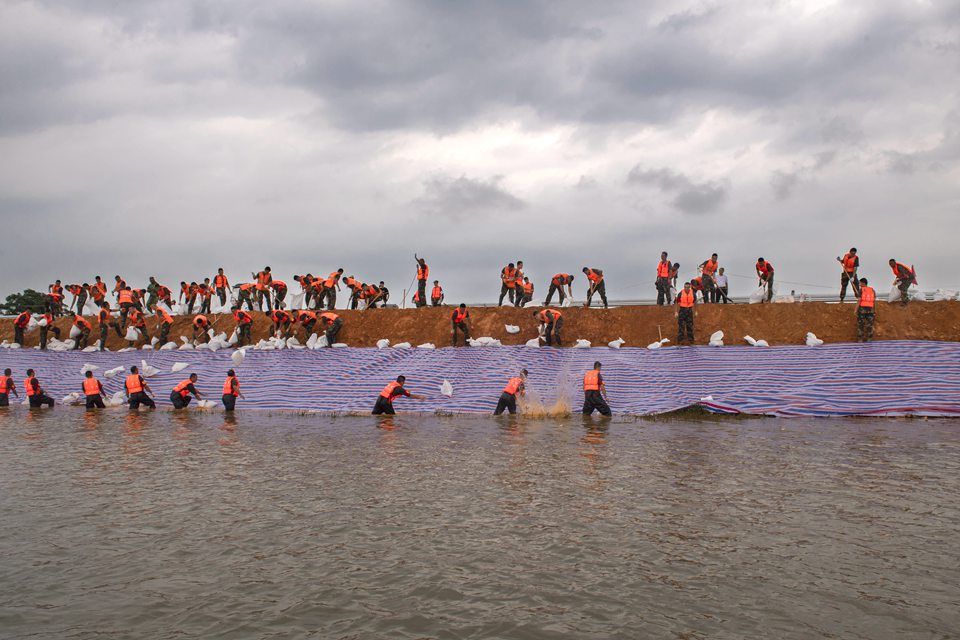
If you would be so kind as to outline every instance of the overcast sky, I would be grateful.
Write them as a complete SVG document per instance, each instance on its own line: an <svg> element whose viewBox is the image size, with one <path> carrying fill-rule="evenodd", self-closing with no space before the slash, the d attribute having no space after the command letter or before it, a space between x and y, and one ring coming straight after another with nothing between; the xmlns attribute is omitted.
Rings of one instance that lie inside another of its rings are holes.
<svg viewBox="0 0 960 640"><path fill-rule="evenodd" d="M860 249L863 274L888 291L890 256L917 267L922 288L960 287L956 264L960 233L960 2L887 0L712 2L452 1L390 2L254 0L0 0L0 211L4 271L0 293L119 273L135 284L152 274L168 284L210 276L222 265L235 281L268 263L280 279L343 267L364 281L381 280L399 292L414 278L413 252L424 255L452 302L496 299L499 269L508 262L523 258L541 296L551 275L593 265L606 271L610 297L650 297L659 251L668 250L687 278L714 250L732 274L749 274L761 254L774 264L779 280L817 284L780 286L827 294L840 278L835 257L853 245ZM732 278L733 293L746 294L756 280Z"/></svg>

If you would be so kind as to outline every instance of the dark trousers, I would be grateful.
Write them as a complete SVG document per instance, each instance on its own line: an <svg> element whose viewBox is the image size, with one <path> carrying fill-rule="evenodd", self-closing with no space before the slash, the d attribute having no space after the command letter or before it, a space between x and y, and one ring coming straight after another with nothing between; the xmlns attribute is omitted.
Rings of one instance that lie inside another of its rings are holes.
<svg viewBox="0 0 960 640"><path fill-rule="evenodd" d="M275 294L275 309L285 309L286 307L284 300L287 293L287 288L277 288Z"/></svg>
<svg viewBox="0 0 960 640"><path fill-rule="evenodd" d="M875 314L874 308L866 307L859 307L857 311L857 331L858 341L862 340L865 342L871 341L873 337Z"/></svg>
<svg viewBox="0 0 960 640"><path fill-rule="evenodd" d="M332 310L335 308L337 296L336 295L336 291L337 291L335 287L331 287L325 289L324 293L325 303L328 310Z"/></svg>
<svg viewBox="0 0 960 640"><path fill-rule="evenodd" d="M328 326L325 332L325 335L327 343L327 347L332 347L336 337L342 328L343 322L341 318L337 318L332 324Z"/></svg>
<svg viewBox="0 0 960 640"><path fill-rule="evenodd" d="M76 312L81 315L83 315L83 311L87 300L87 294L80 294L75 298L75 302Z"/></svg>
<svg viewBox="0 0 960 640"><path fill-rule="evenodd" d="M508 296L509 302L514 305L515 291L515 287L509 287L504 283L502 283L500 295L498 302L498 306L502 305L504 297Z"/></svg>
<svg viewBox="0 0 960 640"><path fill-rule="evenodd" d="M530 294L524 293L521 297L518 293L518 297L519 303L516 305L519 307L523 307L528 303L532 302L532 291Z"/></svg>
<svg viewBox="0 0 960 640"><path fill-rule="evenodd" d="M678 310L678 324L677 345L682 344L685 339L689 339L689 343L693 345L694 337L693 307L685 308L681 306Z"/></svg>
<svg viewBox="0 0 960 640"><path fill-rule="evenodd" d="M583 415L591 415L595 410L600 412L603 416L611 416L612 411L599 390L589 390L585 391L584 402L582 410Z"/></svg>
<svg viewBox="0 0 960 640"><path fill-rule="evenodd" d="M313 328L316 322L315 319L303 324L304 332L304 341L306 342L309 338L313 331Z"/></svg>
<svg viewBox="0 0 960 640"><path fill-rule="evenodd" d="M171 324L166 322L161 325L158 342L161 347L168 342L168 338Z"/></svg>
<svg viewBox="0 0 960 640"><path fill-rule="evenodd" d="M422 307L426 306L426 297L425 293L426 287L426 280L418 280L418 297L416 305L418 307Z"/></svg>
<svg viewBox="0 0 960 640"><path fill-rule="evenodd" d="M226 303L226 299L227 297L225 288L221 287L216 289L216 292L219 299L222 308Z"/></svg>
<svg viewBox="0 0 960 640"><path fill-rule="evenodd" d="M196 295L192 295L187 297L187 314L192 315L196 300Z"/></svg>
<svg viewBox="0 0 960 640"><path fill-rule="evenodd" d="M351 309L357 309L359 302L359 291L353 291L350 298L349 307Z"/></svg>
<svg viewBox="0 0 960 640"><path fill-rule="evenodd" d="M52 331L58 340L60 336L60 329L56 327L48 326L41 326L40 329L40 349L45 351L47 344L47 337L48 331Z"/></svg>
<svg viewBox="0 0 960 640"><path fill-rule="evenodd" d="M238 294L238 299L237 306L242 309L244 302L247 306L249 311L253 311L253 302L249 291L243 291Z"/></svg>
<svg viewBox="0 0 960 640"><path fill-rule="evenodd" d="M899 280L898 283L898 288L900 292L901 296L901 304L905 306L908 302L909 298L908 292L909 288L912 283L910 280Z"/></svg>
<svg viewBox="0 0 960 640"><path fill-rule="evenodd" d="M14 338L14 342L23 346L24 342L24 329L19 326L15 326L14 329L15 336Z"/></svg>
<svg viewBox="0 0 960 640"><path fill-rule="evenodd" d="M562 317L555 320L556 322L547 324L545 330L545 338L547 346L553 346L555 341L556 346L561 346L561 331L564 319Z"/></svg>
<svg viewBox="0 0 960 640"><path fill-rule="evenodd" d="M76 339L76 343L74 349L79 350L88 346L90 331L89 329L83 328L81 331L81 335Z"/></svg>
<svg viewBox="0 0 960 640"><path fill-rule="evenodd" d="M125 303L120 303L120 325L121 329L125 330L127 321L128 311L133 307L132 303Z"/></svg>
<svg viewBox="0 0 960 640"><path fill-rule="evenodd" d="M714 302L719 302L722 300L724 304L731 303L731 301L728 296L728 286L724 286L720 287L719 286L714 289L715 294L715 298Z"/></svg>
<svg viewBox="0 0 960 640"><path fill-rule="evenodd" d="M772 273L765 278L765 282L767 289L766 301L769 302L772 300L774 283L774 277Z"/></svg>
<svg viewBox="0 0 960 640"><path fill-rule="evenodd" d="M702 286L702 297L704 303L716 302L716 295L714 282L712 276L703 273L701 280Z"/></svg>
<svg viewBox="0 0 960 640"><path fill-rule="evenodd" d="M671 304L672 302L670 279L669 277L658 277L655 284L657 292L657 305Z"/></svg>
<svg viewBox="0 0 960 640"><path fill-rule="evenodd" d="M201 301L201 306L199 312L201 314L211 314L211 296L202 296Z"/></svg>
<svg viewBox="0 0 960 640"><path fill-rule="evenodd" d="M222 402L225 408L225 411L230 412L234 411L237 397L231 394L224 394L222 397Z"/></svg>
<svg viewBox="0 0 960 640"><path fill-rule="evenodd" d="M8 407L9 405L9 397L8 393L0 393L0 407Z"/></svg>
<svg viewBox="0 0 960 640"><path fill-rule="evenodd" d="M100 346L99 350L103 352L106 348L106 345L109 327L109 324L100 324Z"/></svg>
<svg viewBox="0 0 960 640"><path fill-rule="evenodd" d="M148 396L145 392L142 391L135 393L129 395L128 402L129 409L138 409L142 404L150 408L156 409L156 405L153 399Z"/></svg>
<svg viewBox="0 0 960 640"><path fill-rule="evenodd" d="M390 400L379 395L372 411L373 416L383 414L393 415L396 413Z"/></svg>
<svg viewBox="0 0 960 640"><path fill-rule="evenodd" d="M85 396L85 409L92 409L97 408L104 409L105 405L100 394L94 394Z"/></svg>
<svg viewBox="0 0 960 640"><path fill-rule="evenodd" d="M238 326L239 331L238 334L238 341L237 346L243 346L250 343L252 339L251 336L251 329L252 323L245 323Z"/></svg>
<svg viewBox="0 0 960 640"><path fill-rule="evenodd" d="M189 395L185 397L177 392L171 392L170 400L173 405L175 409L181 409L185 408L189 405L192 398Z"/></svg>
<svg viewBox="0 0 960 640"><path fill-rule="evenodd" d="M592 290L588 289L586 304L586 306L590 306L591 299L594 294L598 294L605 308L607 308L608 304L605 292L605 281L601 280L600 282L593 286Z"/></svg>
<svg viewBox="0 0 960 640"><path fill-rule="evenodd" d="M45 405L51 408L54 407L54 400L46 394L37 393L29 397L29 406L32 408L39 408Z"/></svg>
<svg viewBox="0 0 960 640"><path fill-rule="evenodd" d="M436 307L440 306L441 298L437 297L439 298L431 298L431 302L432 306Z"/></svg>
<svg viewBox="0 0 960 640"><path fill-rule="evenodd" d="M466 346L470 337L468 325L464 322L458 323L452 323L452 346L457 346L457 331L463 332L464 344Z"/></svg>
<svg viewBox="0 0 960 640"><path fill-rule="evenodd" d="M859 297L860 287L855 273L853 274L849 274L844 271L841 275L840 301L844 301L848 284L851 284L853 293L855 297Z"/></svg>
<svg viewBox="0 0 960 640"><path fill-rule="evenodd" d="M516 395L504 392L501 395L493 415L501 415L505 409L511 414L516 414Z"/></svg>
<svg viewBox="0 0 960 640"><path fill-rule="evenodd" d="M544 302L544 306L548 306L550 303L555 292L559 293L559 304L563 305L562 304L565 299L566 295L564 291L564 285L556 285L555 283L551 282L548 292L548 294Z"/></svg>

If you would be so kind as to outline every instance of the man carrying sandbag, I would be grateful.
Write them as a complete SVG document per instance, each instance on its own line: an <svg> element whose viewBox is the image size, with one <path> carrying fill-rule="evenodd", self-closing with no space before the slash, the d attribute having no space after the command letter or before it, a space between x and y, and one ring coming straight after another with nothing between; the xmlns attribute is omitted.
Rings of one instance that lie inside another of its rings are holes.
<svg viewBox="0 0 960 640"><path fill-rule="evenodd" d="M898 288L900 292L900 299L901 305L907 305L909 298L908 293L909 289L912 284L917 284L915 269L907 266L891 258L889 264L895 277L894 286Z"/></svg>

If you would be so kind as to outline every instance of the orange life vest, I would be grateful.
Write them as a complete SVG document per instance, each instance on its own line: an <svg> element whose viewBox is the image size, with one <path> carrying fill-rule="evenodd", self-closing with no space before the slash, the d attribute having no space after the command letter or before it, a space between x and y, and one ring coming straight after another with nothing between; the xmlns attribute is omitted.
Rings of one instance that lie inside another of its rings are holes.
<svg viewBox="0 0 960 640"><path fill-rule="evenodd" d="M129 394L139 393L143 391L142 381L140 374L130 374L125 381L125 387Z"/></svg>
<svg viewBox="0 0 960 640"><path fill-rule="evenodd" d="M156 310L162 318L162 323L167 324L172 324L173 320L172 316L163 309L157 306Z"/></svg>
<svg viewBox="0 0 960 640"><path fill-rule="evenodd" d="M103 299L106 295L107 289L106 284L101 281L101 282L94 284L91 288L91 293L95 301L99 301Z"/></svg>
<svg viewBox="0 0 960 640"><path fill-rule="evenodd" d="M0 395L8 395L9 392L8 389L9 384L8 383L10 379L9 377L4 375L0 375Z"/></svg>
<svg viewBox="0 0 960 640"><path fill-rule="evenodd" d="M234 316L237 322L241 324L247 324L252 322L253 318L246 311L238 310L234 312Z"/></svg>
<svg viewBox="0 0 960 640"><path fill-rule="evenodd" d="M694 306L696 297L695 293L692 289L688 292L684 290L679 292L677 299L680 308L690 308Z"/></svg>
<svg viewBox="0 0 960 640"><path fill-rule="evenodd" d="M860 287L860 294L859 307L870 308L874 308L876 295L875 290L871 287L865 285Z"/></svg>
<svg viewBox="0 0 960 640"><path fill-rule="evenodd" d="M512 377L508 382L503 391L505 393L515 395L520 387L523 383L522 378L518 377Z"/></svg>
<svg viewBox="0 0 960 640"><path fill-rule="evenodd" d="M765 276L773 273L774 270L771 264L767 261L760 263L759 260L756 264L756 268L758 272Z"/></svg>
<svg viewBox="0 0 960 640"><path fill-rule="evenodd" d="M214 279L214 286L217 288L225 288L228 284L227 278L223 275L217 274Z"/></svg>
<svg viewBox="0 0 960 640"><path fill-rule="evenodd" d="M83 289L84 288L78 285L68 285L67 288L68 292L69 292L75 296L79 295L79 294Z"/></svg>
<svg viewBox="0 0 960 640"><path fill-rule="evenodd" d="M239 290L242 292L247 292L252 288L256 286L254 283L246 283L239 286Z"/></svg>
<svg viewBox="0 0 960 640"><path fill-rule="evenodd" d="M209 286L205 285L198 285L197 292L204 298L210 298L213 292Z"/></svg>
<svg viewBox="0 0 960 640"><path fill-rule="evenodd" d="M172 391L175 393L179 393L184 398L190 395L190 391L186 388L193 383L189 378L180 382L180 383L174 387Z"/></svg>
<svg viewBox="0 0 960 640"><path fill-rule="evenodd" d="M132 309L129 314L129 318L134 327L146 326L146 322L144 317L142 313L135 309Z"/></svg>
<svg viewBox="0 0 960 640"><path fill-rule="evenodd" d="M392 402L393 391L403 386L399 382L393 381L388 384L380 394L380 396Z"/></svg>
<svg viewBox="0 0 960 640"><path fill-rule="evenodd" d="M200 328L204 328L209 325L208 318L203 315L199 314L194 317L193 324L194 326Z"/></svg>
<svg viewBox="0 0 960 640"><path fill-rule="evenodd" d="M509 288L513 288L516 283L517 271L516 267L512 269L508 267L504 267L501 276L503 283Z"/></svg>
<svg viewBox="0 0 960 640"><path fill-rule="evenodd" d="M845 273L851 274L856 271L856 266L857 256L848 253L843 256L842 262Z"/></svg>
<svg viewBox="0 0 960 640"><path fill-rule="evenodd" d="M73 323L77 326L89 330L92 328L90 323L82 317L78 316Z"/></svg>
<svg viewBox="0 0 960 640"><path fill-rule="evenodd" d="M119 292L118 297L118 304L132 304L133 300L133 294L131 290L124 289Z"/></svg>
<svg viewBox="0 0 960 640"><path fill-rule="evenodd" d="M555 285L559 287L569 283L569 274L562 273L554 275L551 282Z"/></svg>
<svg viewBox="0 0 960 640"><path fill-rule="evenodd" d="M586 273L588 279L595 284L596 284L603 280L603 276L599 274L593 269L588 269L587 274Z"/></svg>
<svg viewBox="0 0 960 640"><path fill-rule="evenodd" d="M339 279L340 275L338 272L331 272L325 282L324 281L324 286L328 288L333 288L336 284Z"/></svg>
<svg viewBox="0 0 960 640"><path fill-rule="evenodd" d="M899 269L903 270L911 276L911 282L914 279L913 274L913 270L902 263L896 262L892 267L893 274L899 279Z"/></svg>
<svg viewBox="0 0 960 640"><path fill-rule="evenodd" d="M36 378L32 376L25 379L24 384L25 391L27 396L30 397L36 394L37 392L32 385L32 381L36 379Z"/></svg>
<svg viewBox="0 0 960 640"><path fill-rule="evenodd" d="M550 309L542 310L539 314L539 318L542 323L548 323L555 322L560 318L562 314L558 311ZM547 314L549 311L553 317L552 321L547 318Z"/></svg>
<svg viewBox="0 0 960 640"><path fill-rule="evenodd" d="M583 383L583 390L586 391L594 390L596 391L600 389L600 383L599 381L600 373L597 369L588 371L584 376Z"/></svg>
<svg viewBox="0 0 960 640"><path fill-rule="evenodd" d="M257 279L256 288L261 291L266 290L268 284L271 278L271 274L265 271L258 272Z"/></svg>
<svg viewBox="0 0 960 640"><path fill-rule="evenodd" d="M98 320L101 325L108 324L111 317L111 313L110 313L109 309L101 308L98 314Z"/></svg>
<svg viewBox="0 0 960 640"><path fill-rule="evenodd" d="M534 290L534 286L532 282L527 281L523 283L522 287L525 294L532 294Z"/></svg>
<svg viewBox="0 0 960 640"><path fill-rule="evenodd" d="M439 299L442 295L442 288L439 286L434 286L431 293L431 298L435 299Z"/></svg>
<svg viewBox="0 0 960 640"><path fill-rule="evenodd" d="M121 278L116 284L113 290L115 292L119 292L125 289L126 285L125 281Z"/></svg>
<svg viewBox="0 0 960 640"><path fill-rule="evenodd" d="M668 261L660 261L657 266L657 278L669 278L671 269L671 263Z"/></svg>
<svg viewBox="0 0 960 640"><path fill-rule="evenodd" d="M289 323L292 320L285 310L274 310L271 315L271 318L275 324Z"/></svg>
<svg viewBox="0 0 960 640"><path fill-rule="evenodd" d="M272 287L276 290L283 289L287 289L287 284L283 281L277 280L273 280L271 284Z"/></svg>
<svg viewBox="0 0 960 640"><path fill-rule="evenodd" d="M417 273L417 280L423 280L423 281L427 280L429 272L429 268L424 261L424 263L422 266L418 264Z"/></svg>
<svg viewBox="0 0 960 640"><path fill-rule="evenodd" d="M30 321L31 315L27 310L18 315L15 321L15 325L20 327L25 328Z"/></svg>
<svg viewBox="0 0 960 640"><path fill-rule="evenodd" d="M719 263L711 259L704 263L702 270L703 275L712 276L715 271L716 271Z"/></svg>
<svg viewBox="0 0 960 640"><path fill-rule="evenodd" d="M238 396L239 392L240 384L238 379L234 376L228 376L225 381L223 388L223 395L227 395ZM235 385L233 384L235 381Z"/></svg>
<svg viewBox="0 0 960 640"><path fill-rule="evenodd" d="M53 284L50 287L50 292L54 294L62 294L63 288L61 285Z"/></svg>
<svg viewBox="0 0 960 640"><path fill-rule="evenodd" d="M332 325L335 321L339 319L339 317L337 314L330 312L325 312L319 315L320 320Z"/></svg>
<svg viewBox="0 0 960 640"><path fill-rule="evenodd" d="M299 320L302 324L306 324L309 322L315 322L317 318L316 314L313 312L304 310L299 313Z"/></svg>
<svg viewBox="0 0 960 640"><path fill-rule="evenodd" d="M465 321L468 316L468 311L465 309L462 310L458 307L453 313L452 320L454 324L459 324Z"/></svg>
<svg viewBox="0 0 960 640"><path fill-rule="evenodd" d="M344 278L344 282L349 289L356 291L362 284L354 278L350 277Z"/></svg>
<svg viewBox="0 0 960 640"><path fill-rule="evenodd" d="M93 377L88 378L84 378L82 386L85 395L88 396L99 395L101 392L101 384L99 380Z"/></svg>

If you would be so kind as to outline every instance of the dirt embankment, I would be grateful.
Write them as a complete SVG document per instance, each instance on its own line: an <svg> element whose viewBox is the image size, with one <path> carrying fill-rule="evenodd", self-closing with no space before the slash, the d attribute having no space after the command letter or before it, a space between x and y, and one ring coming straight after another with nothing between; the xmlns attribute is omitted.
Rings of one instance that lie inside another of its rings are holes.
<svg viewBox="0 0 960 640"><path fill-rule="evenodd" d="M856 341L855 306L821 303L750 305L700 305L695 320L696 344L706 344L711 333L719 329L724 331L726 344L744 344L742 337L747 334L774 344L802 344L808 330L827 342ZM675 341L677 325L672 307L634 306L606 310L575 308L562 309L564 324L562 335L566 347L581 337L600 347L622 336L628 346L645 346L662 336ZM409 342L415 345L431 342L439 347L450 345L450 307L416 309L380 309L365 311L336 310L345 323L337 339L352 346L373 347L378 339L387 338L393 343ZM878 340L911 339L960 341L960 301L912 303L906 307L878 302L874 338ZM471 308L470 328L472 337L492 336L507 345L522 344L537 335L537 324L532 309L502 308ZM190 317L177 317L169 337L178 343L181 335L191 337ZM254 341L267 337L270 323L265 314L255 313ZM0 340L13 341L12 319L0 319ZM231 332L234 326L232 316L215 316L217 331ZM128 345L111 329L107 347L115 350ZM71 320L63 317L56 322L64 339L68 336ZM33 330L26 335L27 348L38 344L40 330ZM99 338L99 330L95 319L89 318L93 325L91 344ZM521 329L520 334L507 334L505 324L518 325ZM156 320L152 317L147 320L151 337L156 334ZM296 324L296 337L303 339L303 328Z"/></svg>

